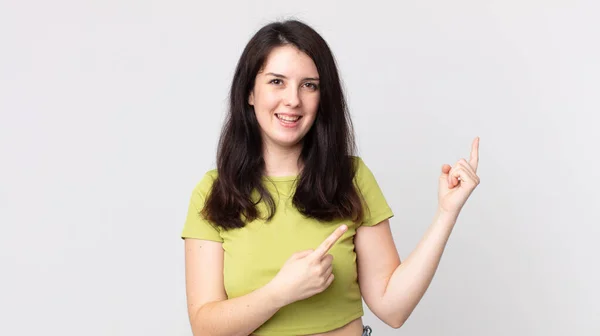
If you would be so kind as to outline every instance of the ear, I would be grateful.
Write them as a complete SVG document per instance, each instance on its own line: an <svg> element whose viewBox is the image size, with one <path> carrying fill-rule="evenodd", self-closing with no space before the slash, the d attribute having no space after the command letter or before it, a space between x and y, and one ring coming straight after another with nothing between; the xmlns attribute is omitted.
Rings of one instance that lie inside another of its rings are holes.
<svg viewBox="0 0 600 336"><path fill-rule="evenodd" d="M254 105L254 98L253 91L251 91L248 99L248 104L252 106Z"/></svg>

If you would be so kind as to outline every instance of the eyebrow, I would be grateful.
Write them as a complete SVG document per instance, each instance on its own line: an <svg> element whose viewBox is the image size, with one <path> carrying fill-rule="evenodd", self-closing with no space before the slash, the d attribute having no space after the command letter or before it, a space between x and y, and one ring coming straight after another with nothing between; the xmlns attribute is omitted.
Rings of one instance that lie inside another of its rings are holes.
<svg viewBox="0 0 600 336"><path fill-rule="evenodd" d="M287 77L283 75L271 72L264 74L266 75L270 75L279 78L287 79ZM319 81L319 78L317 77L308 77L303 79L304 80L308 80Z"/></svg>

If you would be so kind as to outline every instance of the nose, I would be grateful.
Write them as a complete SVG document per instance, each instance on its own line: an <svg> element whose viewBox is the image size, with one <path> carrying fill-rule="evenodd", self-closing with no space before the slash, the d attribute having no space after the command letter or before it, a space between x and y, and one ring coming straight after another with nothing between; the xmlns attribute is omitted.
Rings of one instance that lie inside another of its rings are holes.
<svg viewBox="0 0 600 336"><path fill-rule="evenodd" d="M291 87L286 90L284 100L286 106L293 107L298 107L300 104L300 98L298 90L292 87Z"/></svg>

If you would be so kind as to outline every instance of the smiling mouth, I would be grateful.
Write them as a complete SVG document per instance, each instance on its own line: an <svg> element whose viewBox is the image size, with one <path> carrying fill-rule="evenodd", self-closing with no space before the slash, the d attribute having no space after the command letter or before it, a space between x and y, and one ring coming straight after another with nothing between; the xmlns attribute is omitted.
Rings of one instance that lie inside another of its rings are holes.
<svg viewBox="0 0 600 336"><path fill-rule="evenodd" d="M291 123L297 122L298 120L302 118L302 116L295 116L281 115L276 113L275 116L280 120L284 122Z"/></svg>

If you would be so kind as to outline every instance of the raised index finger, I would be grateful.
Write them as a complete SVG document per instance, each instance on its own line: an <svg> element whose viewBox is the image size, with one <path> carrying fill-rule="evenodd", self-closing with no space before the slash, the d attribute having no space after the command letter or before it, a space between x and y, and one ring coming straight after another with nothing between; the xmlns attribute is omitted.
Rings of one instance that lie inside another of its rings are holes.
<svg viewBox="0 0 600 336"><path fill-rule="evenodd" d="M472 146L470 159L469 163L472 168L476 173L477 170L479 158L479 137L476 137L473 142Z"/></svg>
<svg viewBox="0 0 600 336"><path fill-rule="evenodd" d="M341 225L329 236L313 251L312 255L316 258L320 258L324 256L341 236L345 233L347 229L347 225Z"/></svg>

